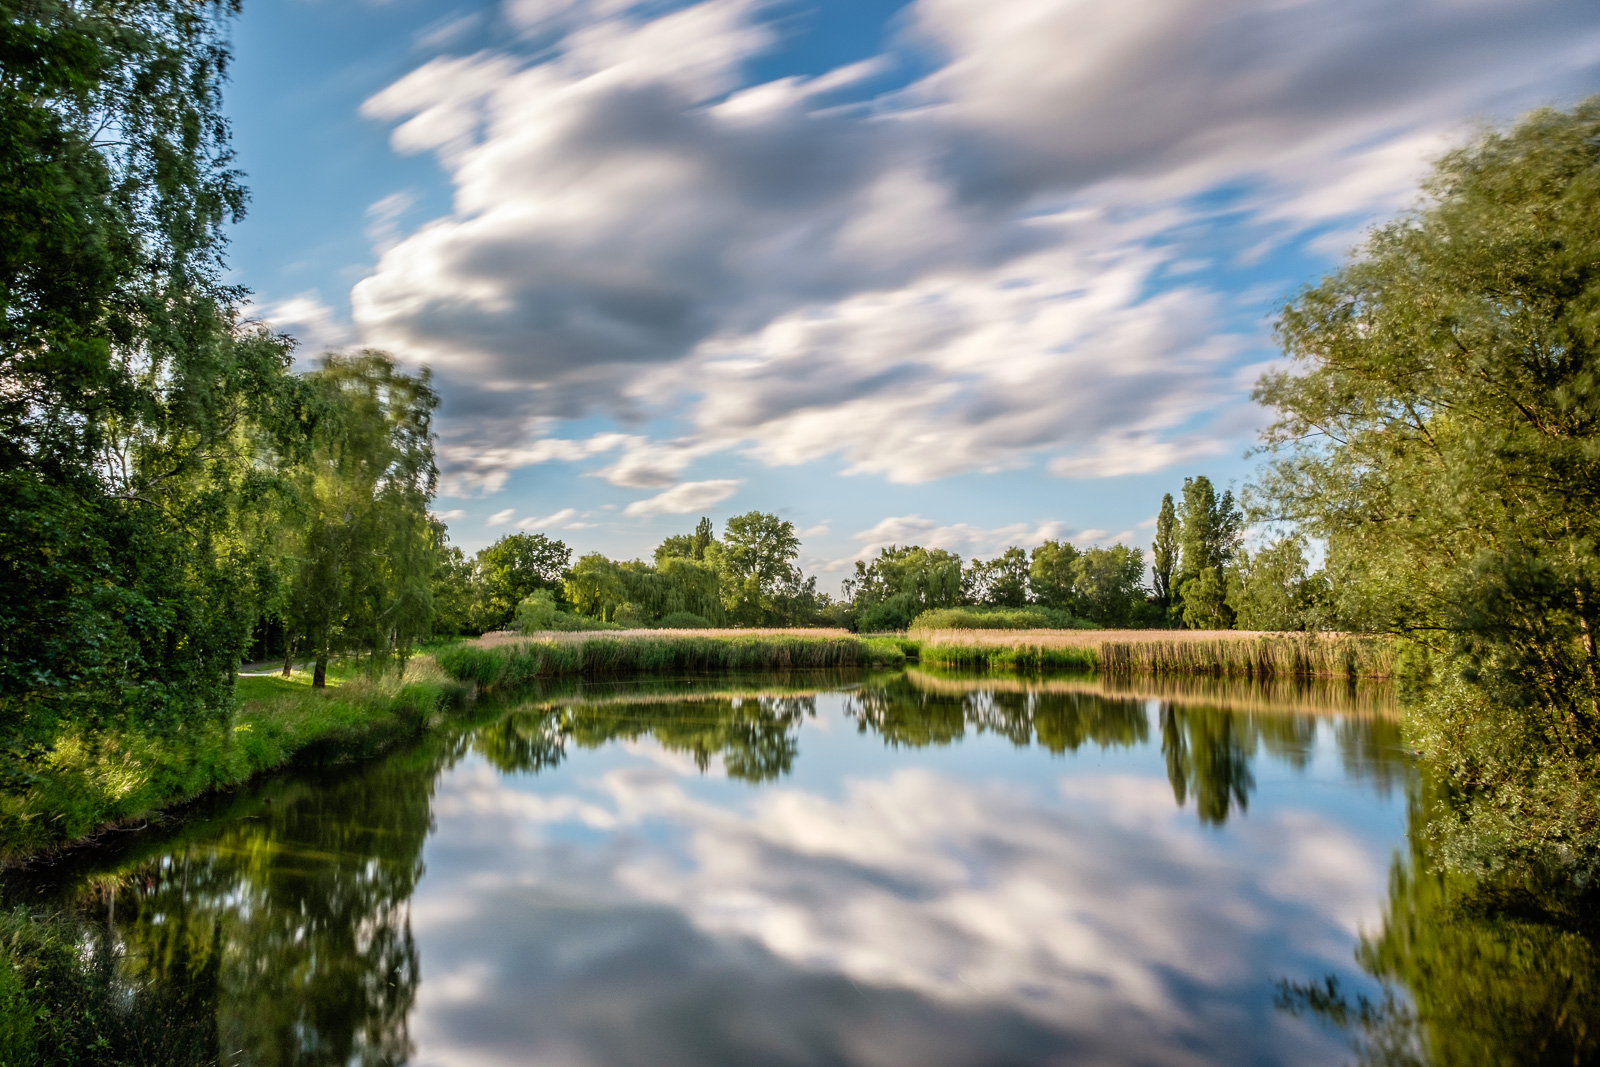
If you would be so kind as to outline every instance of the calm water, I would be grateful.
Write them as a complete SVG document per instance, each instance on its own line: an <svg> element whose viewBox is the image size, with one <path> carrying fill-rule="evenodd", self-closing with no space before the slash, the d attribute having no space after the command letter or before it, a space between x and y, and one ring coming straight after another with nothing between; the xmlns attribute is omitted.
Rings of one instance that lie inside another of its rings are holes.
<svg viewBox="0 0 1600 1067"><path fill-rule="evenodd" d="M1382 693L1213 687L1109 692L1092 682L967 680L910 672L579 687L473 713L460 730L372 764L285 777L201 813L176 833L138 838L49 874L36 893L71 893L122 944L129 974L182 992L181 1010L217 1032L225 1062L252 1064L601 1065L1337 1064L1351 1059L1347 1036L1279 1007L1279 984L1337 978L1349 992L1377 994L1354 956L1359 934L1383 923L1395 855L1404 852L1412 774Z"/></svg>

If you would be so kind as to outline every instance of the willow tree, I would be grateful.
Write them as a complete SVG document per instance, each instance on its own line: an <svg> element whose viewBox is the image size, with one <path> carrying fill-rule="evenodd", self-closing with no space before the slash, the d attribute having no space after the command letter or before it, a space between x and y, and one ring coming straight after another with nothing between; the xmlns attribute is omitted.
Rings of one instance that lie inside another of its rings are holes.
<svg viewBox="0 0 1600 1067"><path fill-rule="evenodd" d="M406 375L387 354L369 350L353 356L328 355L308 378L321 398L320 418L309 457L295 469L299 508L297 565L289 611L292 632L300 636L315 659L313 686L324 686L329 658L336 653L358 654L376 670L397 659L403 666L416 640L429 632L433 616L432 581L438 563L437 542L428 510L437 483L430 418L438 402L427 373Z"/></svg>
<svg viewBox="0 0 1600 1067"><path fill-rule="evenodd" d="M228 58L224 21L235 5L197 0L5 0L0 5L0 713L7 750L30 761L48 749L60 723L118 720L153 729L178 729L197 717L232 712L234 670L251 633L256 569L244 516L258 487L257 436L293 436L297 401L285 344L241 329L231 310L240 292L223 282L223 228L242 213L245 197L233 167L220 95ZM6 780L23 789L27 772Z"/></svg>
<svg viewBox="0 0 1600 1067"><path fill-rule="evenodd" d="M1491 130L1437 162L1419 209L1375 231L1347 266L1299 296L1284 312L1278 330L1293 366L1262 379L1254 395L1278 413L1267 439L1276 456L1263 485L1276 514L1324 541L1342 620L1365 629L1405 634L1432 649L1462 685L1447 685L1417 724L1417 741L1450 780L1478 844L1456 854L1484 857L1523 850L1600 867L1600 648L1600 199L1600 96L1567 111L1539 110L1507 130Z"/></svg>

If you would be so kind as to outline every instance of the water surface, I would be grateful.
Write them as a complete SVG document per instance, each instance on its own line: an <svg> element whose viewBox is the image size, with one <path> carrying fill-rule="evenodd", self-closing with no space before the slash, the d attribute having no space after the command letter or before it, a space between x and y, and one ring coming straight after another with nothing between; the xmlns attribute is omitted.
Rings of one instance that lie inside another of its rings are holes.
<svg viewBox="0 0 1600 1067"><path fill-rule="evenodd" d="M1345 1036L1280 1007L1280 983L1337 979L1347 991L1377 991L1354 957L1359 935L1383 922L1393 857L1404 848L1412 776L1385 693L1374 690L975 679L915 672L575 685L469 714L461 727L375 763L283 777L201 812L175 833L149 834L52 872L35 891L73 893L124 947L124 968L144 982L185 989L185 1010L215 1027L224 1062L247 1064L592 1065L1338 1064L1350 1059Z"/></svg>

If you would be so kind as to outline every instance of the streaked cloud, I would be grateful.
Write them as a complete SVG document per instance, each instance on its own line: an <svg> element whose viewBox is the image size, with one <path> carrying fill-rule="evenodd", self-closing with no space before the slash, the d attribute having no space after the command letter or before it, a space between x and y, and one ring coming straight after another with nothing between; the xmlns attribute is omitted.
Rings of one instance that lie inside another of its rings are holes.
<svg viewBox="0 0 1600 1067"><path fill-rule="evenodd" d="M682 514L703 511L732 496L741 484L740 480L726 479L709 480L681 483L652 497L631 503L624 508L623 515L630 517L645 517L660 514Z"/></svg>
<svg viewBox="0 0 1600 1067"><path fill-rule="evenodd" d="M1600 69L1600 16L1567 0L1317 0L1264 6L1251 0L1156 0L1112 5L1011 0L915 0L891 53L831 73L752 84L746 71L780 41L758 0L709 0L665 13L606 0L513 0L505 14L531 43L430 60L368 100L365 113L393 125L396 150L433 153L455 187L453 211L410 230L384 229L377 266L351 294L361 338L435 367L446 395L444 465L453 490L495 491L520 466L621 452L600 474L621 487L667 489L627 513L666 511L693 464L733 450L774 466L833 459L847 472L909 483L1036 464L1069 478L1138 474L1237 449L1252 429L1237 371L1263 358L1260 321L1242 322L1218 275L1296 242L1346 246L1369 218L1404 207L1428 159L1476 117L1582 91ZM620 432L575 443L559 436L563 421L590 416L668 424L666 441ZM937 57L926 77L871 98L848 94L913 51Z"/></svg>

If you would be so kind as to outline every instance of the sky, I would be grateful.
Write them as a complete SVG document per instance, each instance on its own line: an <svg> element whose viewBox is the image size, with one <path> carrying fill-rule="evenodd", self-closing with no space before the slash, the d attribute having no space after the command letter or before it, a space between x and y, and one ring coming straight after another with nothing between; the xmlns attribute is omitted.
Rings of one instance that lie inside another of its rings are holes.
<svg viewBox="0 0 1600 1067"><path fill-rule="evenodd" d="M779 513L802 532L802 564L827 590L883 545L916 543L982 556L1052 538L1148 546L1161 496L1197 473L1242 489L1260 462L1247 454L1269 415L1250 401L1251 385L1278 361L1271 321L1293 293L1337 267L1370 227L1416 205L1429 162L1488 124L1600 91L1600 5L1584 0L710 0L693 3L615 0L256 0L235 20L228 110L252 202L229 245L232 279L255 293L248 313L298 338L304 362L329 349L374 346L431 372L439 394L440 515L469 552L517 530L548 533L582 552L646 558L664 536L754 509Z"/></svg>

